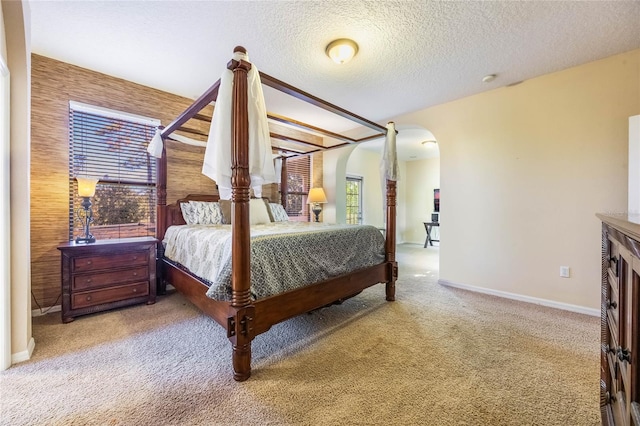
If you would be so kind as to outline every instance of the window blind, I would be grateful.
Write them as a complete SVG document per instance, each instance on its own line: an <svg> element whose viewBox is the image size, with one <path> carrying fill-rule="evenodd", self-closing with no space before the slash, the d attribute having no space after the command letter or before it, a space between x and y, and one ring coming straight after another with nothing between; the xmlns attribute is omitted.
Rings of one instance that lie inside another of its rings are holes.
<svg viewBox="0 0 640 426"><path fill-rule="evenodd" d="M301 221L310 221L309 206L307 203L307 198L310 186L310 155L294 157L286 159L287 182L286 205L286 210L290 220Z"/></svg>
<svg viewBox="0 0 640 426"><path fill-rule="evenodd" d="M105 239L155 235L156 199L156 160L146 152L146 148L156 129L152 120L127 119L134 116L98 108L84 107L71 103L69 121L70 132L69 181L69 240L83 234L82 223L76 218L82 199L78 197L76 176L87 176L99 179L92 202L93 220L90 232L98 239Z"/></svg>

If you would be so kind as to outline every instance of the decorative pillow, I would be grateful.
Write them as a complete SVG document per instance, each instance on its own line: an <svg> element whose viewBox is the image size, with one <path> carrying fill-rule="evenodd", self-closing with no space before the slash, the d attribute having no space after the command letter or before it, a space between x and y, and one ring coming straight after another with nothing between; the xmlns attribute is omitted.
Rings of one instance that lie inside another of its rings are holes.
<svg viewBox="0 0 640 426"><path fill-rule="evenodd" d="M225 224L231 224L231 200L220 200L219 203L222 213L222 223Z"/></svg>
<svg viewBox="0 0 640 426"><path fill-rule="evenodd" d="M282 205L275 203L269 203L269 205L273 219L274 222L282 222L290 220L286 211Z"/></svg>
<svg viewBox="0 0 640 426"><path fill-rule="evenodd" d="M265 202L261 199L250 199L250 225L263 224L267 224L271 222L267 209Z"/></svg>
<svg viewBox="0 0 640 426"><path fill-rule="evenodd" d="M196 224L223 224L223 217L221 208L219 202L188 201L193 210L193 216Z"/></svg>
<svg viewBox="0 0 640 426"><path fill-rule="evenodd" d="M265 203L266 209L267 207L267 212L269 216L270 220L270 222L274 222L274 219L271 211L270 204L269 200L265 198L262 198Z"/></svg>
<svg viewBox="0 0 640 426"><path fill-rule="evenodd" d="M184 219L187 225L192 225L197 223L195 217L194 211L193 208L191 204L186 202L181 202L180 205L181 211Z"/></svg>

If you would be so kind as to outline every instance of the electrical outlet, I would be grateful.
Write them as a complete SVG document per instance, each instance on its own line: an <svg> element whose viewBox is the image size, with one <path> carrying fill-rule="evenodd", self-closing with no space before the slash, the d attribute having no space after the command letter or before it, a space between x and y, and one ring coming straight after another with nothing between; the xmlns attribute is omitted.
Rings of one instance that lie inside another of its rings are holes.
<svg viewBox="0 0 640 426"><path fill-rule="evenodd" d="M570 276L570 267L568 266L561 266L560 269L560 277L567 278L571 277Z"/></svg>

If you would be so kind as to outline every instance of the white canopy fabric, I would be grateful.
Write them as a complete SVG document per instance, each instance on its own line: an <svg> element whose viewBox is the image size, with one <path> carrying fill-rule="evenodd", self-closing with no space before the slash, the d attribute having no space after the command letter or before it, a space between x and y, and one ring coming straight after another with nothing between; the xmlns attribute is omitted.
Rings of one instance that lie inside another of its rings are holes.
<svg viewBox="0 0 640 426"><path fill-rule="evenodd" d="M395 181L399 181L399 171L396 147L396 131L394 122L390 122L386 125L387 129L380 165L380 172L382 195L383 211L383 215L385 226L386 228L387 210L386 212L387 203L386 192L387 184L387 180Z"/></svg>
<svg viewBox="0 0 640 426"><path fill-rule="evenodd" d="M147 152L153 156L157 158L161 158L163 147L163 142L160 129L157 129L154 136L151 141L147 148ZM170 139L186 144L194 146L202 147L206 147L206 142L204 142L193 139L180 135L174 133L169 136Z"/></svg>
<svg viewBox="0 0 640 426"><path fill-rule="evenodd" d="M388 180L396 181L400 180L396 146L396 131L394 122L390 122L386 125L387 129L380 167L381 167L381 173L383 181Z"/></svg>
<svg viewBox="0 0 640 426"><path fill-rule="evenodd" d="M233 72L227 69L223 72L208 139L206 143L175 134L168 136L174 140L191 145L206 147L202 173L216 182L218 186L220 199L231 199L231 144ZM264 98L259 72L256 66L252 65L248 73L248 94L249 148L249 172L251 180L251 186L256 197L262 197L262 185L277 182L277 177L272 159L270 135ZM147 148L148 152L156 158L162 157L163 142L159 128ZM238 61L242 60L249 62L248 55L237 51L233 58Z"/></svg>
<svg viewBox="0 0 640 426"><path fill-rule="evenodd" d="M223 72L208 139L202 172L217 183L221 199L231 199L231 159L232 102L233 84L233 72L227 69ZM271 152L271 143L263 92L257 67L253 64L248 74L248 94L249 148L249 172L251 180L251 186L256 197L261 197L263 184L277 182ZM249 61L248 55L236 51L233 59Z"/></svg>
<svg viewBox="0 0 640 426"><path fill-rule="evenodd" d="M147 152L153 156L157 158L161 158L163 149L163 142L160 129L157 129L152 139L147 148Z"/></svg>

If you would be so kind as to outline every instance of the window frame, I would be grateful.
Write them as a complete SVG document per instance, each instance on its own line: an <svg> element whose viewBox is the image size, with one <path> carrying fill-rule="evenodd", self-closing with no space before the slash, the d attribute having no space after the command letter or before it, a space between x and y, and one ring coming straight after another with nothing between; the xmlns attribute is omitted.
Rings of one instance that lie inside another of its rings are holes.
<svg viewBox="0 0 640 426"><path fill-rule="evenodd" d="M118 204L127 212L127 201L142 196L147 204L144 216L145 220L137 225L120 223L105 224L101 229L99 225L92 224L91 231L98 239L108 239L141 236L156 236L156 203L157 161L146 152L146 147L160 123L160 120L69 100L69 241L73 240L76 236L83 234L77 215L81 199L77 194L77 185L76 176L91 176L99 179L95 195L92 199L94 212L99 207L100 198L116 194L115 202L110 198L109 206ZM138 167L126 167L126 159L136 158L138 154L147 156ZM118 192L127 194L125 200L117 197ZM135 175L146 175L144 180ZM110 147L106 144L110 142L115 143ZM105 148L101 149L101 143L105 143ZM87 161L87 155L92 161Z"/></svg>
<svg viewBox="0 0 640 426"><path fill-rule="evenodd" d="M309 191L311 187L311 165L312 163L310 155L301 155L286 158L285 162L286 174L285 178L288 182L284 187L285 191L283 195L282 190L282 184L280 185L279 190L281 197L285 202L284 206L290 221L294 221L311 222L311 210L307 201ZM292 173L301 173L303 182L302 185L303 190L294 191L290 191L289 178ZM301 196L301 210L299 214L295 214L290 210L291 208L289 204L289 196ZM291 167L291 161L306 161L306 169L303 171L301 166L297 166Z"/></svg>
<svg viewBox="0 0 640 426"><path fill-rule="evenodd" d="M359 225L363 224L363 193L363 186L364 180L362 176L352 175L347 175L345 183L345 204L346 224L355 224ZM357 211L356 216L357 222L355 223L351 222L352 215L349 214L349 207L353 207L349 205L349 192L348 190L349 182L356 182L358 187L357 202Z"/></svg>

